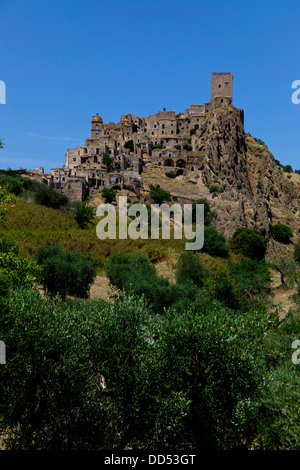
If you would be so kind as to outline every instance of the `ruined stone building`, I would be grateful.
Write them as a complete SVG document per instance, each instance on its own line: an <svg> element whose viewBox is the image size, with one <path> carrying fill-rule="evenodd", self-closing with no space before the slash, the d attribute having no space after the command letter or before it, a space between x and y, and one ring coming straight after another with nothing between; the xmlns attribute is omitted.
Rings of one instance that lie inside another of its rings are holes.
<svg viewBox="0 0 300 470"><path fill-rule="evenodd" d="M91 136L87 138L84 144L72 149L67 149L65 165L60 168L53 168L50 174L45 174L40 169L32 172L33 176L46 182L50 186L65 194L72 200L82 200L89 194L100 191L104 188L124 189L129 188L138 194L142 183L142 174L144 166L153 164L163 167L169 167L176 175L183 174L187 169L193 171L198 163L204 146L202 137L206 127L207 114L211 106L216 102L227 105L232 103L232 89L233 77L232 73L211 73L211 98L209 103L201 104L193 104L183 112L177 113L165 109L147 117L135 116L131 114L122 115L119 123L110 122L106 124L98 114L92 116L91 125Z"/></svg>

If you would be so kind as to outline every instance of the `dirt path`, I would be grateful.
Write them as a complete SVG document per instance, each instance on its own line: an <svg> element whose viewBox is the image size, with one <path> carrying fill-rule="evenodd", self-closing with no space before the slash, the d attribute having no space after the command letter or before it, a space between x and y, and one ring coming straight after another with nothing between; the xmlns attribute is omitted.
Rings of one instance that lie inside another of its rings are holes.
<svg viewBox="0 0 300 470"><path fill-rule="evenodd" d="M101 274L96 276L95 280L90 289L90 298L92 299L96 299L100 298L104 299L108 299L109 295L109 280L105 275Z"/></svg>
<svg viewBox="0 0 300 470"><path fill-rule="evenodd" d="M294 302L293 297L296 292L296 286L290 287L282 287L280 279L280 274L276 271L272 271L272 282L271 286L273 295L273 299L272 300L275 307L277 307L279 314L279 320L282 320L287 314L290 308L294 308L296 305Z"/></svg>

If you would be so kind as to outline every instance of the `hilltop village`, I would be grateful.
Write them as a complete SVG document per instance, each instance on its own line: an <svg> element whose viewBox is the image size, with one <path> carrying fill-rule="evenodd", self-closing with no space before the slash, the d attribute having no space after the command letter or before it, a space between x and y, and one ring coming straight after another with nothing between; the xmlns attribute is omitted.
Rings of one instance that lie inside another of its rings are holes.
<svg viewBox="0 0 300 470"><path fill-rule="evenodd" d="M110 122L106 125L98 114L92 116L91 125L91 136L86 139L85 144L72 149L67 149L65 164L60 168L53 168L50 173L44 173L43 167L30 171L31 177L42 182L64 194L72 201L83 200L88 196L105 188L124 189L130 189L138 195L142 184L143 169L148 165L156 165L170 168L175 176L184 174L186 170L193 171L197 169L205 147L203 136L207 123L207 115L215 103L227 105L232 104L232 95L233 77L232 73L211 73L211 97L209 103L201 104L192 104L184 112L177 114L173 111L162 110L147 117L135 116L131 114L122 115L119 123Z"/></svg>

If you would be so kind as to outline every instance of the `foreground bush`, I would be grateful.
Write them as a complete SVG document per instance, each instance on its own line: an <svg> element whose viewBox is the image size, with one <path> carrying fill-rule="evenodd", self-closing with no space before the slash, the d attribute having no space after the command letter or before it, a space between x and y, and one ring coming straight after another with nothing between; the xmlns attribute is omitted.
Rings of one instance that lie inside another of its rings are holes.
<svg viewBox="0 0 300 470"><path fill-rule="evenodd" d="M50 246L40 247L37 252L36 257L38 263L42 268L42 272L40 277L43 285L51 294L58 294L64 299L68 295L85 298L88 296L90 286L96 275L96 270L91 260L87 258L78 250L65 251L59 244Z"/></svg>
<svg viewBox="0 0 300 470"><path fill-rule="evenodd" d="M188 308L169 311L163 316L152 316L139 297L123 297L122 301L115 298L114 302L69 300L62 302L45 298L36 291L16 290L0 316L0 330L7 347L7 365L1 368L0 424L8 449L85 450L137 448L156 449L229 449L249 446L255 436L255 428L248 425L251 414L246 405L262 383L263 369L260 359L262 355L262 341L271 323L270 317L256 310L243 315L238 315L216 303L203 299L196 312L192 313Z"/></svg>

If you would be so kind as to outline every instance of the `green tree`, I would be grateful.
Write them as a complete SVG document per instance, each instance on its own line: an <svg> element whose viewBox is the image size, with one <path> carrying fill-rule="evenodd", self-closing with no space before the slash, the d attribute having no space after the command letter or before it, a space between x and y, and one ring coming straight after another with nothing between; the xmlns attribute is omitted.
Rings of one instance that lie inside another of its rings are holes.
<svg viewBox="0 0 300 470"><path fill-rule="evenodd" d="M197 201L192 203L192 223L196 223L196 205L199 204L203 204L204 206L204 223L206 226L210 225L213 218L215 214L211 209L210 204L206 198L202 198Z"/></svg>
<svg viewBox="0 0 300 470"><path fill-rule="evenodd" d="M112 162L113 164L114 159L107 154L103 153L102 154L102 163L106 165L108 169L108 171L110 171L112 167Z"/></svg>
<svg viewBox="0 0 300 470"><path fill-rule="evenodd" d="M283 171L288 173L292 173L293 171L292 167L291 165L287 165L283 167Z"/></svg>
<svg viewBox="0 0 300 470"><path fill-rule="evenodd" d="M213 277L211 277L205 280L205 286L208 291L213 298L221 302L228 307L236 310L239 306L239 300L237 296L236 289L236 282L234 277L228 269L218 268Z"/></svg>
<svg viewBox="0 0 300 470"><path fill-rule="evenodd" d="M230 247L232 250L252 259L256 259L260 260L264 258L266 252L267 246L267 242L258 230L252 228L242 227L238 227L235 231L232 237L229 242Z"/></svg>
<svg viewBox="0 0 300 470"><path fill-rule="evenodd" d="M132 152L134 152L134 144L133 140L129 140L125 142L124 147L124 148L128 149Z"/></svg>
<svg viewBox="0 0 300 470"><path fill-rule="evenodd" d="M23 258L18 255L18 247L10 242L6 242L0 239L0 286L6 286L6 294L9 289L14 289L21 286L32 287L37 281L41 271L34 259L27 258Z"/></svg>
<svg viewBox="0 0 300 470"><path fill-rule="evenodd" d="M276 224L270 228L270 232L273 238L277 241L281 243L286 244L290 243L290 238L293 237L293 233L291 229L291 228L284 224Z"/></svg>
<svg viewBox="0 0 300 470"><path fill-rule="evenodd" d="M40 247L37 251L36 255L37 263L42 267L41 278L42 285L53 295L58 293L64 300L67 295L85 298L88 296L89 289L96 276L96 270L91 260L86 257L78 250L65 251L59 244Z"/></svg>
<svg viewBox="0 0 300 470"><path fill-rule="evenodd" d="M184 283L188 281L191 281L198 286L203 286L204 280L209 276L209 272L207 268L203 264L198 253L195 253L191 251L186 251L181 254L177 262L176 267L176 279L177 283Z"/></svg>
<svg viewBox="0 0 300 470"><path fill-rule="evenodd" d="M37 204L44 205L51 208L58 209L68 204L68 198L64 195L59 193L55 190L44 185L38 190L38 191L34 193L34 200Z"/></svg>
<svg viewBox="0 0 300 470"><path fill-rule="evenodd" d="M229 253L229 247L226 242L225 236L217 231L214 227L210 226L205 226L204 231L204 245L202 251L207 253L211 256L225 258L227 258Z"/></svg>
<svg viewBox="0 0 300 470"><path fill-rule="evenodd" d="M127 278L128 273L133 272L137 278L137 276L147 275L154 276L156 273L155 267L151 265L147 256L143 255L133 255L125 254L113 253L109 258L106 264L106 272L112 284L119 288L123 289L125 285Z"/></svg>
<svg viewBox="0 0 300 470"><path fill-rule="evenodd" d="M88 205L88 201L83 201L78 203L77 203L75 207L75 219L81 229L83 229L87 227L87 225L93 221L95 217L95 209Z"/></svg>
<svg viewBox="0 0 300 470"><path fill-rule="evenodd" d="M261 300L265 300L267 296L270 292L271 278L270 270L268 264L263 260L259 261L257 260L243 259L238 263L234 263L230 264L230 273L234 276L235 282L235 291L240 304L242 307L247 308L252 301Z"/></svg>

